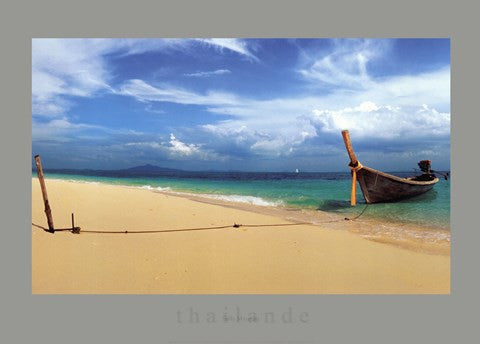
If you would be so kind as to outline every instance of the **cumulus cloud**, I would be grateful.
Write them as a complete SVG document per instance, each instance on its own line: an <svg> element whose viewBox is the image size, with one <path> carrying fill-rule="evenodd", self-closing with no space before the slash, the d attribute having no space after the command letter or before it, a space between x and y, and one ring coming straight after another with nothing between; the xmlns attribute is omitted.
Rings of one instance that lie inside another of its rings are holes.
<svg viewBox="0 0 480 344"><path fill-rule="evenodd" d="M184 158L204 160L211 160L222 161L226 158L208 149L204 149L201 144L186 143L181 141L171 132L169 142L170 146L168 147L170 154L170 156L176 159L180 158Z"/></svg>
<svg viewBox="0 0 480 344"><path fill-rule="evenodd" d="M169 158L175 160L179 160L192 159L208 161L213 160L218 161L222 161L226 159L226 157L204 148L202 144L186 143L180 140L172 133L170 133L168 141L151 141L129 142L124 144L125 147L135 147L143 149L150 149L154 151L157 157L159 153L162 158Z"/></svg>
<svg viewBox="0 0 480 344"><path fill-rule="evenodd" d="M358 130L360 138L365 137L391 139L402 137L448 136L450 131L450 114L449 110L450 84L449 67L438 70L413 76L398 76L370 83L369 87L352 93L341 89L330 93L315 97L311 96L260 100L242 97L234 94L213 91L202 94L169 86L153 86L141 80L130 80L121 87L118 94L134 97L142 102L169 102L205 106L207 111L218 114L229 115L232 119L202 126L201 129L210 133L227 144L248 149L252 154L277 155L292 154L306 141L315 137L338 133L341 129Z"/></svg>
<svg viewBox="0 0 480 344"><path fill-rule="evenodd" d="M233 148L240 152L247 150L254 154L269 156L287 156L294 152L296 147L300 146L306 140L317 135L315 128L306 117L298 117L296 118L289 118L279 119L275 122L269 121L268 123L259 119L255 122L248 120L235 120L223 121L216 124L202 125L202 129L220 140L221 144Z"/></svg>
<svg viewBox="0 0 480 344"><path fill-rule="evenodd" d="M354 132L357 137L362 138L371 138L375 137L385 139L407 138L413 136L448 136L450 133L450 114L440 112L425 105L404 107L385 105L377 105L372 102L366 101L353 108L349 107L337 110L313 110L312 122L318 127L320 132L337 134L344 129L349 129Z"/></svg>
<svg viewBox="0 0 480 344"><path fill-rule="evenodd" d="M383 59L390 43L382 40L336 40L328 52L303 51L297 71L309 85L328 85L328 92L310 92L282 98L258 99L216 89L199 92L163 82L149 82L138 79L125 80L111 87L112 71L106 56L138 54L148 51L188 51L192 46L201 47L223 53L232 53L243 57L250 61L258 61L251 44L239 39L105 40L100 39L80 40L53 40L33 39L32 44L32 111L34 115L53 116L33 123L33 139L39 141L56 137L60 140L71 140L74 134L95 130L107 132L106 128L73 122L64 115L73 104L68 96L93 97L105 92L133 98L145 104L145 109L150 112L163 112L155 105L165 102L200 106L210 113L230 116L228 120L217 121L201 126L186 141L181 128L164 140L147 138L134 142L123 140L118 146L151 150L171 160L194 159L208 161L226 159L226 155L286 156L298 153L307 154L314 151L325 155L332 137L338 138L340 130L348 128L360 143L369 139L388 141L393 145L406 144L414 138L448 137L450 132L450 66L414 75L404 75L376 78L369 73L370 63ZM183 74L190 77L208 77L231 73L227 68Z"/></svg>
<svg viewBox="0 0 480 344"><path fill-rule="evenodd" d="M181 156L190 156L194 154L198 154L200 151L200 147L194 144L187 144L178 140L174 135L175 134L170 134L170 139L169 144L170 142L171 147L170 149L173 154L177 154Z"/></svg>
<svg viewBox="0 0 480 344"><path fill-rule="evenodd" d="M287 152L294 152L297 147L308 139L330 135L337 135L343 129L349 129L358 133L359 138L394 140L398 144L398 139L438 137L448 137L450 132L449 89L450 80L448 68L433 72L412 76L395 77L379 83L372 83L371 88L352 94L341 91L318 97L304 97L255 101L247 99L232 105L209 107L209 111L221 114L228 114L234 118L230 121L217 123L203 128L221 136L226 130L235 133L236 128L244 128L240 134L254 142L250 146L253 151L280 154Z"/></svg>

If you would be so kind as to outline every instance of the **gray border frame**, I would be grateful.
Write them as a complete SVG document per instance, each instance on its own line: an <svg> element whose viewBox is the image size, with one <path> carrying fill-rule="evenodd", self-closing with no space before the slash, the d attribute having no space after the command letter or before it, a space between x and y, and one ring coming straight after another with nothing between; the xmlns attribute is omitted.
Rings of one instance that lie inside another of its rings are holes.
<svg viewBox="0 0 480 344"><path fill-rule="evenodd" d="M110 0L102 2L86 1L47 1L1 5L0 32L3 44L1 61L2 107L0 145L2 160L1 189L3 238L0 252L2 265L2 338L8 338L5 342L29 342L70 343L99 342L132 343L140 340L159 343L190 341L250 343L295 342L418 342L437 343L477 337L475 330L478 281L478 231L474 217L477 197L470 181L475 180L478 163L474 141L478 122L477 114L472 112L476 105L478 38L475 33L478 8L471 4L407 1L387 3L383 1L337 2L328 5L311 1L286 2L274 1L185 1L150 3L140 1L125 3ZM31 206L30 202L31 130L31 41L33 37L451 37L452 97L452 294L448 296L245 296L31 296L31 237L30 232ZM191 308L200 312L219 312L237 306L246 311L281 313L291 307L297 312L309 312L309 323L283 324L218 323L214 324L180 324L176 322L176 311Z"/></svg>

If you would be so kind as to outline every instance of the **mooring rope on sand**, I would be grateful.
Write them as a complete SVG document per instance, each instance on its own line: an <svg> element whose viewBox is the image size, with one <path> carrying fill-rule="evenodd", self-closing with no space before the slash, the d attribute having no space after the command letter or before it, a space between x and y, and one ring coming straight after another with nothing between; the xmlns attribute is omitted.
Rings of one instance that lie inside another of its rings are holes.
<svg viewBox="0 0 480 344"><path fill-rule="evenodd" d="M153 230L139 230L135 231L129 230L118 230L114 231L98 230L81 230L81 233L111 234L137 234L160 233L192 231L210 230L219 229L233 228L248 227L258 227L281 226L293 226L298 225L313 224L306 222L304 223L294 223L272 224L264 224L246 225L234 223L233 225L215 226L210 227L188 228L175 229ZM55 232L60 231L69 231L73 232L73 228L62 228L60 229L55 229ZM32 223L32 225L48 232L48 228Z"/></svg>
<svg viewBox="0 0 480 344"><path fill-rule="evenodd" d="M356 216L352 218L344 217L346 218L341 219L325 221L314 223L311 222L266 224L239 224L235 223L230 225L206 227L190 228L171 229L153 230L140 230L136 231L122 230L109 231L103 230L81 230L81 233L102 234L147 234L160 233L177 232L194 231L209 230L233 228L248 227L254 228L255 227L272 227L306 225L312 225L345 221L354 221L364 214L369 204L366 204L363 210ZM76 234L80 234L80 227L76 227L72 228L64 228L54 229L54 232L69 231ZM32 226L42 229L48 232L51 232L48 228L38 225L32 222Z"/></svg>

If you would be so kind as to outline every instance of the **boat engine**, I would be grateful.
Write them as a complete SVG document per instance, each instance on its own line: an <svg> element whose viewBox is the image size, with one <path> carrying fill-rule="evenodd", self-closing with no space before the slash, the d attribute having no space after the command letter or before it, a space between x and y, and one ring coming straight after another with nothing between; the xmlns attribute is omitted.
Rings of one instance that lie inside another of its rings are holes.
<svg viewBox="0 0 480 344"><path fill-rule="evenodd" d="M431 161L429 160L421 160L418 164L419 167L421 171L425 174L431 174Z"/></svg>
<svg viewBox="0 0 480 344"><path fill-rule="evenodd" d="M415 180L423 181L427 180L431 180L435 177L434 172L443 176L445 180L448 180L449 175L448 171L447 173L438 172L438 171L431 170L431 161L429 160L421 160L418 164L419 167L422 172L422 175L416 178Z"/></svg>

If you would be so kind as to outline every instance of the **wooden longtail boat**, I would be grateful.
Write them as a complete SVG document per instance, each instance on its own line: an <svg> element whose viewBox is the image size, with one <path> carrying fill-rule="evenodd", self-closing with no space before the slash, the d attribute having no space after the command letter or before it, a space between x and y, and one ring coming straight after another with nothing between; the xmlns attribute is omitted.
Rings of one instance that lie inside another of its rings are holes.
<svg viewBox="0 0 480 344"><path fill-rule="evenodd" d="M349 166L352 171L352 183L351 204L353 207L356 203L356 180L358 179L362 192L367 203L391 202L416 196L424 193L432 189L439 180L430 170L430 161L426 160L420 162L419 165L424 173L420 176L407 178L403 178L382 172L369 167L363 166L357 159L352 148L348 130L343 130L342 134L347 151L350 158L350 162Z"/></svg>

